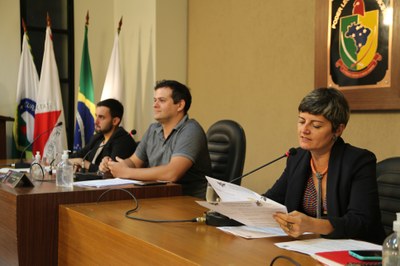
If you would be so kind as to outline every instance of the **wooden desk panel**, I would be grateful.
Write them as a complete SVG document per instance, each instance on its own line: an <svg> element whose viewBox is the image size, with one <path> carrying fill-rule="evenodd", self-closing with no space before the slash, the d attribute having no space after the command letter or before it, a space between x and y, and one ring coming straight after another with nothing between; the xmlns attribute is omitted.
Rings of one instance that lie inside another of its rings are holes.
<svg viewBox="0 0 400 266"><path fill-rule="evenodd" d="M16 208L16 197L14 197L10 194L0 192L0 265L7 265L7 262L15 262L15 258L18 258L17 247L17 238L16 231L17 233Z"/></svg>
<svg viewBox="0 0 400 266"><path fill-rule="evenodd" d="M75 187L72 189L56 187L54 182L34 182L35 187L31 188L12 188L0 183L0 265L57 265L58 237L58 206L61 204L67 204L91 202L96 202L98 198L107 188L96 189ZM142 187L138 186L121 186L134 194L137 198L143 198L181 195L181 186L174 184L166 184L168 185L146 186ZM108 201L126 199L131 198L127 193L120 190L116 190L108 193L101 200Z"/></svg>
<svg viewBox="0 0 400 266"><path fill-rule="evenodd" d="M59 244L59 265L247 265L269 265L272 259L279 255L290 256L302 265L320 265L310 256L277 248L273 243L287 241L289 237L268 238L248 240L225 233L211 226L201 223L152 223L133 220L124 217L125 212L133 207L132 201L116 201L107 203L93 204L65 205L60 207ZM189 219L203 215L205 209L194 202L195 198L187 197L174 197L172 198L148 199L140 200L140 209L136 216L145 218L160 219ZM288 261L278 260L275 265L288 265Z"/></svg>

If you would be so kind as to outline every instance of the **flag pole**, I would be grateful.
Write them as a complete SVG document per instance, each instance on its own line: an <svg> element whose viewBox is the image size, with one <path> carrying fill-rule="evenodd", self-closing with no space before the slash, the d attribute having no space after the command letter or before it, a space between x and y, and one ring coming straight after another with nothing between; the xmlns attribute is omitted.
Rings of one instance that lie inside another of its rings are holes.
<svg viewBox="0 0 400 266"><path fill-rule="evenodd" d="M121 18L119 22L118 29L117 28L118 36L121 30L123 17L121 15Z"/></svg>
<svg viewBox="0 0 400 266"><path fill-rule="evenodd" d="M21 21L22 19L22 26L25 34L27 32L27 28L24 20L22 17Z"/></svg>
<svg viewBox="0 0 400 266"><path fill-rule="evenodd" d="M46 20L47 22L47 26L50 27L51 27L51 21L48 11L47 13Z"/></svg>
<svg viewBox="0 0 400 266"><path fill-rule="evenodd" d="M86 21L85 26L88 26L89 24L89 11L87 11L86 17Z"/></svg>

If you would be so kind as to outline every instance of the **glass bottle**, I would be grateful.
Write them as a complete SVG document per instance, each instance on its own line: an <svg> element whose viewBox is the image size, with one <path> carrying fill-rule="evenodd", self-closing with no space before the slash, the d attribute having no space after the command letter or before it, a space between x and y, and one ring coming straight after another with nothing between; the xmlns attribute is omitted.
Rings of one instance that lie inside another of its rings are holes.
<svg viewBox="0 0 400 266"><path fill-rule="evenodd" d="M385 266L400 266L400 253L399 249L400 247L399 243L400 233L400 213L396 213L398 219L393 222L393 230L394 232L386 238L382 246L382 265Z"/></svg>

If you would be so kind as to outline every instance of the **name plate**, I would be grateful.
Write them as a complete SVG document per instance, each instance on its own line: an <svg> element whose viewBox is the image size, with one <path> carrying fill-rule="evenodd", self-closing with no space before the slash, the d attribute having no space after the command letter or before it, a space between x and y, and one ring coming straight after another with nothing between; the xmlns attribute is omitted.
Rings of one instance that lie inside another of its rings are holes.
<svg viewBox="0 0 400 266"><path fill-rule="evenodd" d="M18 187L32 187L34 186L30 179L26 176L26 174L10 170L6 175L3 180L3 184L4 183L13 188Z"/></svg>

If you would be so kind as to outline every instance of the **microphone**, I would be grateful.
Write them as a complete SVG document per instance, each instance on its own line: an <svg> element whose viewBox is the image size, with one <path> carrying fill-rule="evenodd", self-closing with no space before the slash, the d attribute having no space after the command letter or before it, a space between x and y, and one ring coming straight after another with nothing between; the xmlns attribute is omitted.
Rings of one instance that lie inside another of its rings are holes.
<svg viewBox="0 0 400 266"><path fill-rule="evenodd" d="M85 173L87 169L84 168L84 162L89 155L93 152L98 150L100 147L104 147L106 145L100 145L97 147L95 147L91 149L83 156L81 164L83 164L80 166L82 166L80 170L81 173ZM129 135L132 137L138 132L134 129L131 130L131 131L126 134ZM122 135L114 139L115 140L125 136L127 135Z"/></svg>
<svg viewBox="0 0 400 266"><path fill-rule="evenodd" d="M292 147L283 155L261 166L257 168L252 170L249 172L230 181L229 183L234 183L234 182L247 176L273 163L282 159L283 158L296 155L297 154L297 150L296 149Z"/></svg>
<svg viewBox="0 0 400 266"><path fill-rule="evenodd" d="M55 128L61 126L62 126L63 122L60 121L54 126L41 133L28 145L27 145L21 153L20 159L18 163L17 161L14 166L16 168L29 168L31 164L23 162L23 156L28 148L32 146L40 137L47 133L51 131Z"/></svg>
<svg viewBox="0 0 400 266"><path fill-rule="evenodd" d="M212 211L208 211L205 215L206 224L213 226L239 226L244 224L239 222L217 212ZM283 155L259 167L258 167L243 175L233 179L228 183L233 183L238 180L243 178L269 165L286 157L293 156L297 154L297 150L292 147ZM206 200L209 202L213 202L217 201L217 196L213 188L208 184L206 195Z"/></svg>
<svg viewBox="0 0 400 266"><path fill-rule="evenodd" d="M128 133L132 138L135 134L136 136L137 131L134 129L132 130Z"/></svg>

